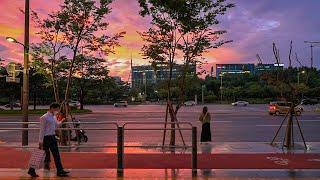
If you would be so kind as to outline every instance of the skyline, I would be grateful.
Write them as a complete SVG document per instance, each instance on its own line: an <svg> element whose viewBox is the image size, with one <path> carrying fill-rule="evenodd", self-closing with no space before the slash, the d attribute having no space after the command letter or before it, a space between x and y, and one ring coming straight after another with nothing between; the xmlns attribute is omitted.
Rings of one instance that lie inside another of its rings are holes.
<svg viewBox="0 0 320 180"><path fill-rule="evenodd" d="M317 19L317 9L320 5L320 1L313 0L305 1L301 7L301 1L295 0L272 1L266 0L259 1L249 0L232 0L237 5L220 19L222 23L217 27L228 31L224 38L234 41L217 49L213 49L208 52L204 56L208 63L205 67L208 72L210 67L218 63L257 63L256 54L260 54L264 63L275 63L272 50L272 42L275 42L280 50L281 62L287 66L290 40L293 40L293 67L299 64L295 61L294 54L296 51L304 66L310 66L310 46L304 43L304 41L320 41L320 23ZM148 64L148 60L144 60L140 54L140 50L143 44L142 40L137 32L145 31L150 25L150 18L144 18L139 15L140 8L136 0L115 0L111 5L112 11L107 18L109 23L108 32L114 33L115 32L126 31L126 35L120 41L121 47L116 48L116 53L106 57L108 67L112 76L121 76L123 80L127 81L130 67L130 59L132 54L134 65L139 65ZM7 42L4 37L10 36L15 38L20 41L23 41L23 29L24 23L23 14L18 10L24 8L24 0L1 0L1 5L0 9L3 13L0 16L0 57L7 61L22 62L23 56L23 49L18 45ZM59 8L59 4L63 2L62 0L31 0L30 3L31 8L43 16L50 12ZM314 66L320 68L320 47L314 47ZM35 30L31 21L30 43L34 43L39 41L39 37L35 36Z"/></svg>

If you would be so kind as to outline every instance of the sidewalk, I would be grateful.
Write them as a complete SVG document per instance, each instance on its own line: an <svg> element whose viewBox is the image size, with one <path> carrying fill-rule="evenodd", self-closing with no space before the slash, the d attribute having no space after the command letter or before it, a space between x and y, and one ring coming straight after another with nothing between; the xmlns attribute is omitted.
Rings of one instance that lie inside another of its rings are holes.
<svg viewBox="0 0 320 180"><path fill-rule="evenodd" d="M231 142L227 143L203 144L198 145L198 175L196 179L249 179L247 178L260 179L268 178L284 179L299 178L320 179L320 143L316 142L308 143L309 150L304 152L302 143L296 143L296 149L289 152L283 150L277 146L273 147L266 143L246 142ZM125 148L124 179L191 179L191 156L189 150L175 154L163 153L159 151L134 148ZM117 179L116 166L116 154L112 151L107 150L108 153L102 152L62 152L62 157L65 167L71 171L72 179ZM7 148L0 148L0 179L29 179L26 174L27 162L30 155L27 150ZM53 179L55 176L54 170L50 171L39 170L39 176Z"/></svg>
<svg viewBox="0 0 320 180"><path fill-rule="evenodd" d="M36 180L60 180L64 179L91 180L100 180L104 179L111 180L169 180L192 180L207 180L211 179L216 180L266 180L295 180L299 179L310 180L316 180L320 178L320 174L319 170L219 170L215 169L205 170L197 170L197 176L192 178L192 174L190 170L182 169L160 169L156 170L152 169L133 169L125 170L123 177L117 177L117 171L113 169L94 169L90 170L76 169L70 169L70 178L57 178L55 175L55 171L50 171L40 170L37 172L40 177ZM0 180L30 180L33 179L26 175L26 170L16 169L0 169Z"/></svg>

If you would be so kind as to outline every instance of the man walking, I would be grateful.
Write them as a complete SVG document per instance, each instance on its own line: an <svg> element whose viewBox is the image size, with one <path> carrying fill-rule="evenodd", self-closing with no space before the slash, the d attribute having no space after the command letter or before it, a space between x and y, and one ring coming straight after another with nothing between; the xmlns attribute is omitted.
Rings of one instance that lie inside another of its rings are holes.
<svg viewBox="0 0 320 180"><path fill-rule="evenodd" d="M59 111L60 105L57 103L52 103L47 113L40 117L40 122L39 143L39 148L45 150L46 154L45 163L45 169L50 169L50 151L52 153L57 171L57 176L62 177L67 177L69 172L64 170L61 162L57 141L55 136L55 132L56 128L64 121L57 121L56 115ZM33 177L38 177L34 168L29 168L28 174Z"/></svg>

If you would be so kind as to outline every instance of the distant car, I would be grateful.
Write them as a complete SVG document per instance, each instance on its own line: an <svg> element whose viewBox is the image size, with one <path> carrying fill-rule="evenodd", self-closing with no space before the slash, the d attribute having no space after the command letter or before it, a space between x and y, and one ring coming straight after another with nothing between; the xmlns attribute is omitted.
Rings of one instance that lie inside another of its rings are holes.
<svg viewBox="0 0 320 180"><path fill-rule="evenodd" d="M300 104L303 105L314 105L319 103L317 99L303 99Z"/></svg>
<svg viewBox="0 0 320 180"><path fill-rule="evenodd" d="M80 102L79 101L75 101L73 100L69 102L69 106L72 108L76 108L80 107Z"/></svg>
<svg viewBox="0 0 320 180"><path fill-rule="evenodd" d="M194 101L188 101L184 102L184 105L187 106L192 106L196 105L196 102Z"/></svg>
<svg viewBox="0 0 320 180"><path fill-rule="evenodd" d="M114 107L127 107L128 105L127 101L122 101L114 103Z"/></svg>
<svg viewBox="0 0 320 180"><path fill-rule="evenodd" d="M14 103L12 104L14 108L20 108L21 106L21 104L19 103ZM3 107L8 108L12 107L11 106L11 104L7 104Z"/></svg>
<svg viewBox="0 0 320 180"><path fill-rule="evenodd" d="M249 102L243 101L238 101L231 104L233 106L246 106L250 103Z"/></svg>
<svg viewBox="0 0 320 180"><path fill-rule="evenodd" d="M290 108L292 104L291 102L281 101L276 101L274 102L270 102L269 106L269 110L268 110L270 115L276 115L287 114L290 109ZM295 114L297 115L301 115L303 111L303 107L301 105L297 105L299 106L294 107Z"/></svg>

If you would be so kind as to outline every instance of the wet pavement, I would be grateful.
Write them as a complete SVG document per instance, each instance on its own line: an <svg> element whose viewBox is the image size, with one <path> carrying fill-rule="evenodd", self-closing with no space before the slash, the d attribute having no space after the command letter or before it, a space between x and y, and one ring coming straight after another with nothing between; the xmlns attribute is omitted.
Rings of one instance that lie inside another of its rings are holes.
<svg viewBox="0 0 320 180"><path fill-rule="evenodd" d="M282 153L290 152L299 153L320 153L320 136L319 132L320 120L320 115L316 113L311 112L313 107L301 116L299 118L307 143L308 148L305 150L299 133L295 126L294 136L296 141L295 149L289 151L281 148L280 143L283 139L285 125L282 129L277 140L278 144L271 147L270 142L284 117L282 116L277 117L268 115L266 111L267 105L250 105L247 107L233 107L229 105L208 105L209 110L212 114L213 120L211 124L213 137L213 142L209 144L202 144L198 143L198 153ZM153 105L139 105L126 108L115 108L111 106L89 106L95 113L75 116L83 122L116 122L121 125L127 122L137 121L160 122L164 122L164 116L165 106ZM193 179L320 179L320 174L318 169L312 170L267 170L263 169L249 170L198 170L198 176ZM72 179L191 179L191 170L179 169L178 170L166 169L155 170L149 169L144 170L130 169L124 171L124 178L118 177L116 170L112 169L99 170L95 169L89 170L71 169ZM163 149L154 147L144 148L138 146L161 146L163 131L150 131L134 130L136 128L162 128L163 126L148 125L131 125L127 128L134 129L125 132L125 146L132 146L123 148L125 153L155 153L163 152ZM95 152L116 153L116 141L117 135L115 131L89 131L88 129L87 134L89 138L89 142L80 145L80 148L73 144L73 148L62 148L61 151L86 152ZM178 115L179 121L185 121L191 123L198 128L198 136L199 138L201 125L197 120L200 111L203 106L196 106L194 107L184 107ZM10 131L2 130L0 133L0 146L20 146L21 133L18 131ZM20 169L0 169L0 179L29 179L24 170ZM37 148L37 131L33 131L29 133L29 144ZM49 172L40 170L38 174L45 179L56 179L54 171ZM18 122L22 118L18 116L1 116L0 121ZM183 136L187 145L191 146L191 131L183 131ZM184 149L180 148L176 152L186 153L190 153L191 148ZM177 144L182 146L183 144L177 132ZM36 121L39 116L31 116L29 120ZM99 125L99 127L107 128L111 128L111 125ZM97 125L84 125L85 128L97 127ZM16 125L8 125L0 127L21 127ZM31 127L37 127L37 125L31 125ZM169 138L169 132L166 137Z"/></svg>
<svg viewBox="0 0 320 180"><path fill-rule="evenodd" d="M94 169L90 170L76 169L71 169L70 178L57 178L54 171L39 170L38 173L40 177L36 179L42 180L43 179L49 180L68 179L81 179L86 180L101 179L120 180L125 179L154 180L192 180L190 179L199 180L205 180L209 179L218 180L248 180L246 179L255 180L263 180L267 179L276 180L298 180L296 179L315 180L320 179L320 174L319 170L263 170L265 169L257 170L215 170L217 169L199 170L197 172L197 176L192 177L192 172L188 169L142 169L132 169L123 171L123 176L118 176L117 170L98 170ZM0 180L13 180L17 179L22 180L33 179L26 175L26 170L18 169L0 169Z"/></svg>

